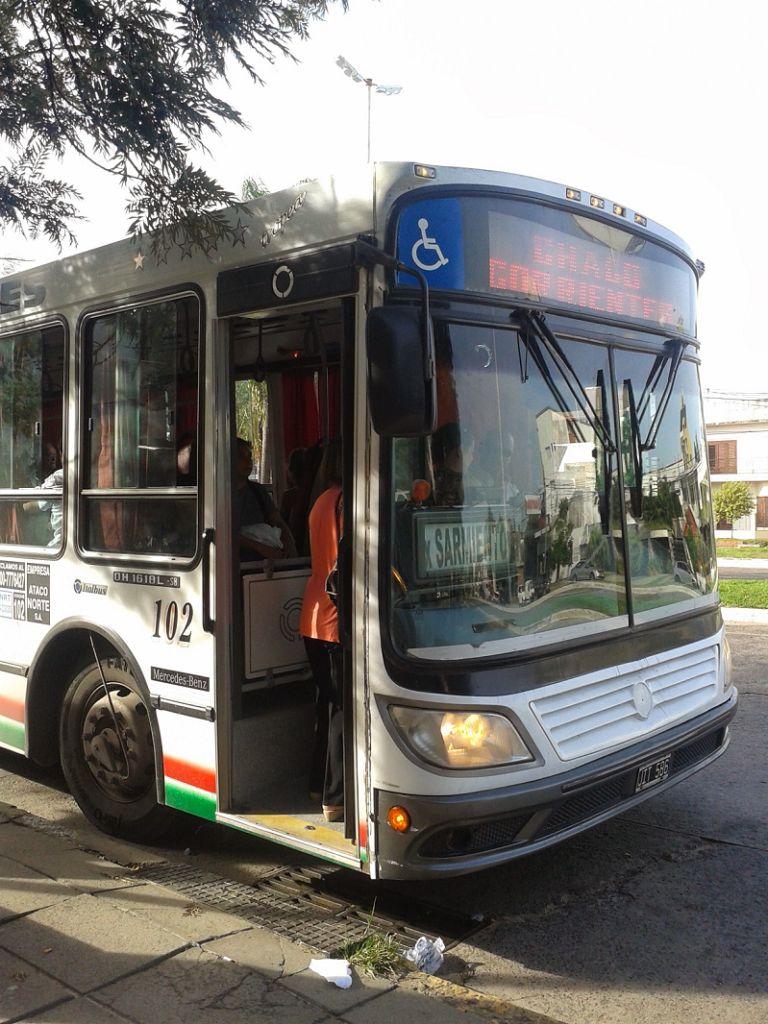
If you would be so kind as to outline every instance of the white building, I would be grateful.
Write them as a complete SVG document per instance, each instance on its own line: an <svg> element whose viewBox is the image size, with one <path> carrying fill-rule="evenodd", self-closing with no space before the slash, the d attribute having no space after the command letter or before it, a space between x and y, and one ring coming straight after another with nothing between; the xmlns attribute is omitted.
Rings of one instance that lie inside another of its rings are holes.
<svg viewBox="0 0 768 1024"><path fill-rule="evenodd" d="M705 418L711 479L714 493L720 484L730 481L742 481L748 484L754 498L756 507L752 514L733 523L733 537L745 540L768 540L768 394L722 392L707 390L704 397ZM731 537L731 526L720 522L716 534L721 537Z"/></svg>

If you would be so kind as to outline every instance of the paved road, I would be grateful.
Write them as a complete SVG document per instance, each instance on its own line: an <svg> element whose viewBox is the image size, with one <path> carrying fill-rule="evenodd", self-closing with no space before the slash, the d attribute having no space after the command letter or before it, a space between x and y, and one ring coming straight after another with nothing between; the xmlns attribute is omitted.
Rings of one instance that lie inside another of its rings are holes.
<svg viewBox="0 0 768 1024"><path fill-rule="evenodd" d="M768 625L729 625L742 706L733 726L731 747L719 762L671 790L606 825L546 853L451 886L453 900L495 913L495 923L463 954L479 962L477 977L468 983L573 1024L626 1021L635 1024L667 1024L689 1015L698 1022L768 1022L766 959L768 948L768 773L764 742L768 729Z"/></svg>
<svg viewBox="0 0 768 1024"><path fill-rule="evenodd" d="M719 566L719 579L762 580L768 579L768 568L756 568L750 565L749 560L745 560L744 565L734 566Z"/></svg>
<svg viewBox="0 0 768 1024"><path fill-rule="evenodd" d="M740 559L723 557L718 559L718 570L720 579L740 579L744 580L757 579L768 579L768 559Z"/></svg>
<svg viewBox="0 0 768 1024"><path fill-rule="evenodd" d="M729 625L741 702L730 749L715 765L628 813L561 846L500 868L447 882L395 886L442 905L490 917L492 923L454 951L455 965L470 964L467 985L571 1024L669 1024L688 1016L699 1024L764 1024L768 1019L765 966L768 949L768 766L764 742L768 731L768 626L755 624ZM250 880L283 867L307 861L275 846L191 818L185 819L167 854L236 880ZM0 752L0 798L90 834L56 772L43 773L12 755ZM370 885L371 904L377 891Z"/></svg>

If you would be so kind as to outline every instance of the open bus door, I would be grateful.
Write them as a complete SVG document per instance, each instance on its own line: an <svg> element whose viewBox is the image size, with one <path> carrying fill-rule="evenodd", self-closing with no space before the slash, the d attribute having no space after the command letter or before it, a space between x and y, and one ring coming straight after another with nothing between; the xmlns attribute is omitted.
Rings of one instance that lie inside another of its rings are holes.
<svg viewBox="0 0 768 1024"><path fill-rule="evenodd" d="M230 528L231 560L217 540L217 606L226 613L232 629L219 630L219 802L222 820L274 840L348 866L360 868L366 859L365 830L358 829L356 807L368 804L364 795L365 760L358 757L357 722L364 721L362 688L356 681L349 604L346 615L347 629L342 628L345 761L345 820L325 822L320 804L310 797L309 772L317 725L316 689L299 629L302 600L311 569L308 527L309 510L322 489L321 459L329 438L341 436L343 448L344 537L340 562L343 592L350 593L351 545L354 529L353 415L352 380L356 307L355 299L336 299L309 309L305 306L262 313L247 309L219 327L228 339L226 377L231 386L218 398L228 406L230 431L222 431L218 454L219 465L232 467L238 435L253 443L254 473L279 510L288 489L293 491L293 508L286 516L297 545L297 557L260 560L238 550L235 501L217 503L228 510ZM288 481L285 468L289 454L296 448L304 448L306 472L300 482Z"/></svg>

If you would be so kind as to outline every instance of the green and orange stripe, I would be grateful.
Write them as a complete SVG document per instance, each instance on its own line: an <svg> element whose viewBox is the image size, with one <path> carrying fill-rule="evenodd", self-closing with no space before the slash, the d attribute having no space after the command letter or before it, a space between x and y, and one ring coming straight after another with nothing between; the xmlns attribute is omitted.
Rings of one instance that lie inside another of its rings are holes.
<svg viewBox="0 0 768 1024"><path fill-rule="evenodd" d="M216 813L216 778L215 771L166 754L164 758L165 798L167 805L209 820L214 820Z"/></svg>
<svg viewBox="0 0 768 1024"><path fill-rule="evenodd" d="M25 749L25 721L24 702L5 694L0 693L0 743L13 748L23 753Z"/></svg>

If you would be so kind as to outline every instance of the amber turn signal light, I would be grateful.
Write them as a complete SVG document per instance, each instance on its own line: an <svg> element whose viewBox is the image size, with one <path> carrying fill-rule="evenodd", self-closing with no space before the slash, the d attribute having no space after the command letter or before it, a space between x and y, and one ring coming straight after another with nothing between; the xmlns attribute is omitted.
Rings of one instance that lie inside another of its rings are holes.
<svg viewBox="0 0 768 1024"><path fill-rule="evenodd" d="M389 809L387 816L388 823L393 830L401 833L407 831L410 826L410 814L403 808L398 806L394 806Z"/></svg>
<svg viewBox="0 0 768 1024"><path fill-rule="evenodd" d="M430 496L432 488L429 482L423 479L417 479L412 482L411 495L412 500L415 502L421 503L427 500Z"/></svg>

